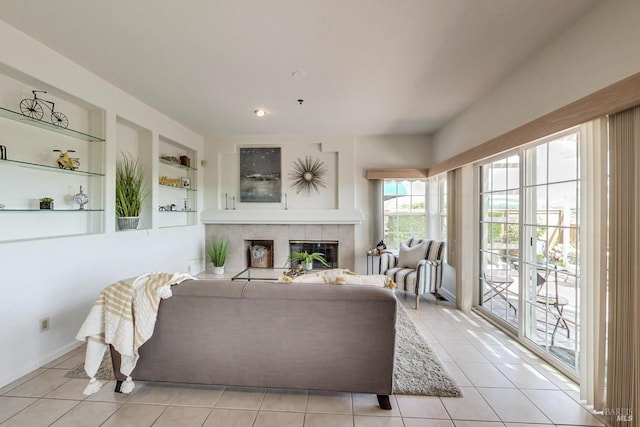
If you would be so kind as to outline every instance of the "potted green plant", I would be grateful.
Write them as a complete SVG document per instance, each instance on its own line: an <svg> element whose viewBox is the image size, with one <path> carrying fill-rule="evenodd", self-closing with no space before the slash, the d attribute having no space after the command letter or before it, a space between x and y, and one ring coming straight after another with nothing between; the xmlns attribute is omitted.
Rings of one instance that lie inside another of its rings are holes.
<svg viewBox="0 0 640 427"><path fill-rule="evenodd" d="M217 275L221 275L224 274L224 267L228 253L229 247L229 243L228 239L224 238L218 238L214 237L213 239L209 241L208 248L208 254L211 261L214 267L213 273Z"/></svg>
<svg viewBox="0 0 640 427"><path fill-rule="evenodd" d="M54 204L54 199L49 197L46 197L39 199L39 208L42 210L53 210Z"/></svg>
<svg viewBox="0 0 640 427"><path fill-rule="evenodd" d="M122 157L116 161L116 197L115 202L116 214L118 218L118 225L121 230L130 229L136 229L138 226L142 204L146 196L144 185L144 171L139 161L128 153L122 153Z"/></svg>
<svg viewBox="0 0 640 427"><path fill-rule="evenodd" d="M311 253L305 252L291 252L287 259L287 263L293 262L297 262L301 263L306 270L313 270L313 262L316 261L328 267L329 266L323 254L317 252Z"/></svg>

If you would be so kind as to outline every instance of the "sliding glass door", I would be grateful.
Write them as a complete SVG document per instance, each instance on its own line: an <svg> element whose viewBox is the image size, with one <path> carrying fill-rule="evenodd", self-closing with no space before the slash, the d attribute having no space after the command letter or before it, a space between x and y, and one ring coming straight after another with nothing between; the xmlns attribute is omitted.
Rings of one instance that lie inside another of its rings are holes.
<svg viewBox="0 0 640 427"><path fill-rule="evenodd" d="M579 239L580 217L580 131L571 130L480 166L480 225L478 306L526 340L533 343L571 369L578 371L578 358L580 269L578 264L580 245Z"/></svg>
<svg viewBox="0 0 640 427"><path fill-rule="evenodd" d="M480 281L479 304L512 327L518 327L519 281L517 267L520 251L520 198L519 194L520 180L520 157L516 155L496 160L480 167L481 183L480 202L481 206L480 223Z"/></svg>
<svg viewBox="0 0 640 427"><path fill-rule="evenodd" d="M523 234L526 242L522 262L526 286L524 290L524 336L572 368L578 370L579 298L580 275L578 266L580 206L579 132L573 130L525 151L524 214Z"/></svg>

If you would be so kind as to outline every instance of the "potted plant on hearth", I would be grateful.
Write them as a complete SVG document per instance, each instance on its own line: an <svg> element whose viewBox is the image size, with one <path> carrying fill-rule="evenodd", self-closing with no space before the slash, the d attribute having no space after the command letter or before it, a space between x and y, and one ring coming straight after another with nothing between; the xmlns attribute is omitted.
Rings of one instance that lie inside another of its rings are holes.
<svg viewBox="0 0 640 427"><path fill-rule="evenodd" d="M218 238L214 237L213 239L209 241L208 250L208 254L214 268L213 272L217 275L221 275L224 274L224 267L226 260L229 248L229 241L225 238Z"/></svg>
<svg viewBox="0 0 640 427"><path fill-rule="evenodd" d="M328 267L329 266L323 254L317 252L311 253L305 252L293 252L289 255L287 259L287 263L292 262L297 262L301 263L306 270L313 270L313 261L317 261L322 264Z"/></svg>
<svg viewBox="0 0 640 427"><path fill-rule="evenodd" d="M131 229L136 229L138 225L142 204L146 196L144 185L144 170L138 160L127 153L122 153L122 157L116 161L116 189L115 208L118 219L118 225L120 230Z"/></svg>
<svg viewBox="0 0 640 427"><path fill-rule="evenodd" d="M54 205L54 199L49 197L46 197L39 199L39 208L42 210L52 210Z"/></svg>

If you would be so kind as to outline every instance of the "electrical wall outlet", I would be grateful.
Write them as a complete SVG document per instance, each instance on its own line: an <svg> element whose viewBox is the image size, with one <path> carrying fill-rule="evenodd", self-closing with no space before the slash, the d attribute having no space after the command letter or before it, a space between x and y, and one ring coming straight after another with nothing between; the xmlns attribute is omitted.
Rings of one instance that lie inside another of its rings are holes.
<svg viewBox="0 0 640 427"><path fill-rule="evenodd" d="M39 330L41 333L46 331L49 329L50 323L48 322L50 322L48 317L44 318L39 320Z"/></svg>

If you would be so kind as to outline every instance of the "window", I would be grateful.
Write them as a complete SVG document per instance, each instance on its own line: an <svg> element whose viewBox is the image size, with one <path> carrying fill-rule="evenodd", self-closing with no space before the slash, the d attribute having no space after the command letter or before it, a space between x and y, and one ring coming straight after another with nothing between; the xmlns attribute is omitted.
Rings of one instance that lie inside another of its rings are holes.
<svg viewBox="0 0 640 427"><path fill-rule="evenodd" d="M426 236L426 180L409 181L385 180L383 187L383 197L384 211L383 215L384 239L388 249L397 249L411 237L419 237Z"/></svg>
<svg viewBox="0 0 640 427"><path fill-rule="evenodd" d="M383 188L384 217L383 221L384 231L384 239L388 249L394 250L399 248L400 244L405 242L411 237L426 238L445 241L447 234L447 186L446 173L424 180L409 181L405 180L385 180Z"/></svg>

